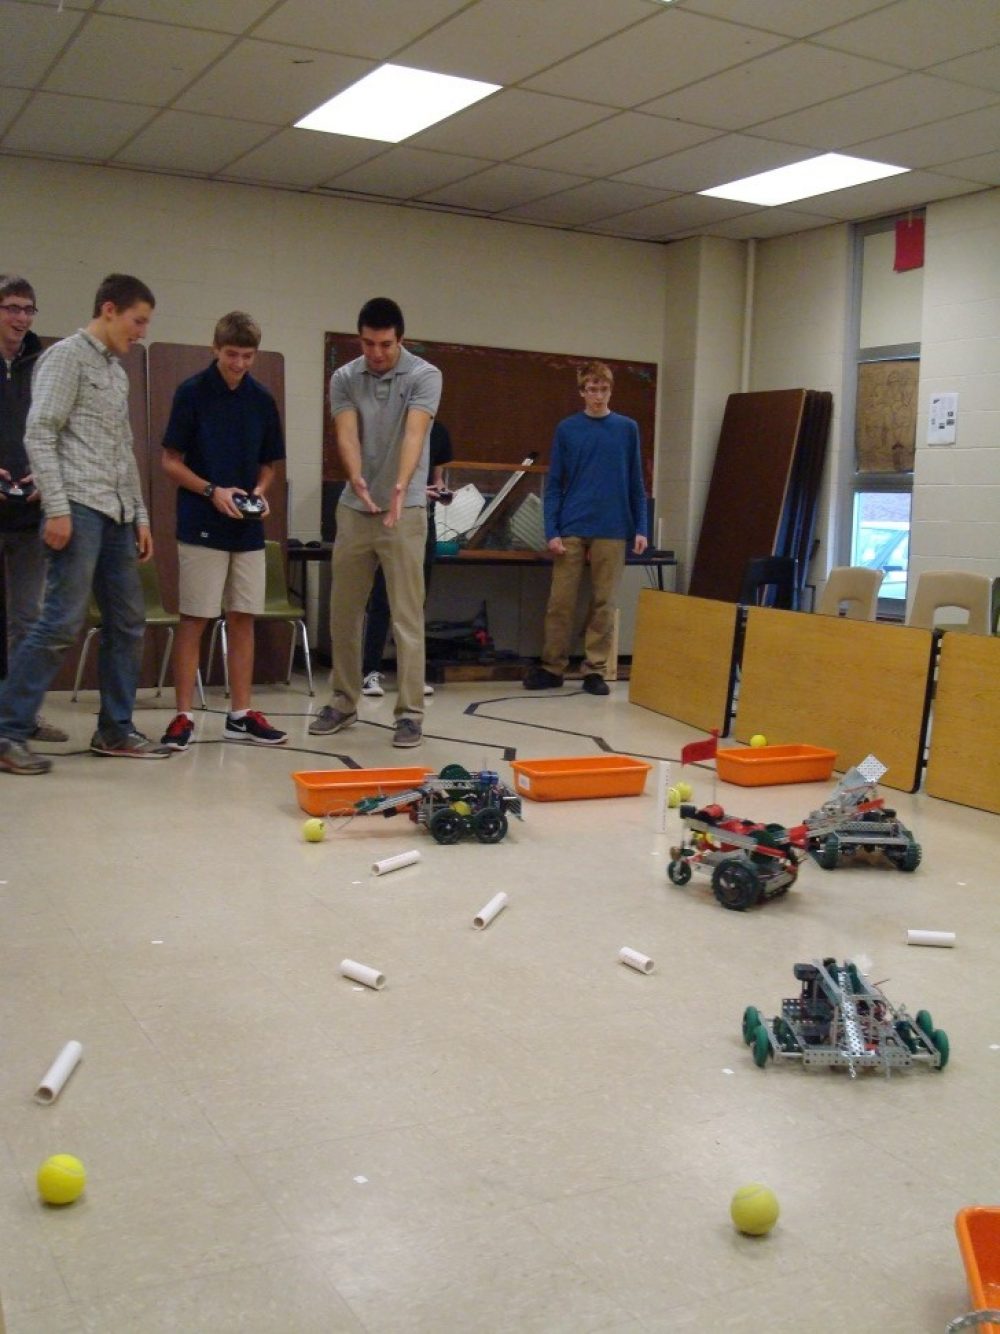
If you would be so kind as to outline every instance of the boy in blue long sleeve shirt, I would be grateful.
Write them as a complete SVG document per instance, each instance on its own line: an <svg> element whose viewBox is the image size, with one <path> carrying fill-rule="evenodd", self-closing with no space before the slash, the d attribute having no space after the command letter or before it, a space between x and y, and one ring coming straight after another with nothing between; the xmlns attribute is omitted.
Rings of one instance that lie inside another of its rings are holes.
<svg viewBox="0 0 1000 1334"><path fill-rule="evenodd" d="M545 535L554 560L552 583L546 615L542 664L529 670L522 682L527 690L562 687L569 656L579 582L586 562L590 563L592 594L585 627L584 690L597 696L610 693L605 679L612 640L618 593L628 542L637 556L646 549L646 508L637 422L609 409L614 377L608 365L594 361L579 368L577 377L584 410L561 421L556 429L544 501Z"/></svg>

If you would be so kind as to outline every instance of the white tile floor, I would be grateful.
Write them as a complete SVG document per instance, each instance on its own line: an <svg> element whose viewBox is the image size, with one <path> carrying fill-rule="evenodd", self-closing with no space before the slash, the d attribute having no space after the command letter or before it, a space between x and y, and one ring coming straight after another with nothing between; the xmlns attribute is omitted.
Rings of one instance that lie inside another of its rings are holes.
<svg viewBox="0 0 1000 1334"><path fill-rule="evenodd" d="M570 689L540 696L499 684L441 687L428 707L424 748L403 754L389 747L394 696L363 702L361 725L330 739L307 737L308 696L294 689L262 691L256 703L291 732L289 748L270 750L221 743L221 697L199 721L192 753L147 765L86 755L95 697L53 696L45 712L74 736L47 778L0 777L5 821L0 857L0 1291L10 1334L369 1331L373 1334L624 1334L628 1331L940 1331L969 1305L952 1223L958 1207L1000 1200L1000 973L995 958L997 818L925 797L887 793L925 848L920 870L805 867L789 896L745 915L721 910L703 880L679 890L665 880L666 850L678 831L656 832L652 781L643 798L530 804L503 844L442 847L404 819L358 819L314 846L303 842L290 771L356 763L494 766L511 782L505 755L596 754L600 745L648 757L676 756L692 730L628 704L625 683L602 701ZM842 1072L755 1067L739 1033L748 1002L770 1015L797 989L792 964L818 956L866 954L892 1001L930 1009L953 1043L949 1069L851 1080ZM794 824L829 791L825 785L718 790L735 813ZM39 1204L32 1184L39 1161L55 1151L79 1155L90 1173L85 1197L62 1211ZM782 1202L779 1226L763 1241L738 1236L727 1219L732 1190L750 1180L768 1182ZM39 1107L30 1096L49 1061L69 1037L84 1042L84 1061L55 1105ZM374 964L388 977L383 992L358 989L337 974L344 955ZM955 930L955 951L907 948L906 927ZM418 846L422 862L383 879L369 875L372 860ZM472 930L473 913L500 888L511 905L485 933ZM615 962L622 944L653 956L657 971L646 977ZM171 715L147 696L136 721L157 736ZM711 799L711 777L697 770L695 799Z"/></svg>

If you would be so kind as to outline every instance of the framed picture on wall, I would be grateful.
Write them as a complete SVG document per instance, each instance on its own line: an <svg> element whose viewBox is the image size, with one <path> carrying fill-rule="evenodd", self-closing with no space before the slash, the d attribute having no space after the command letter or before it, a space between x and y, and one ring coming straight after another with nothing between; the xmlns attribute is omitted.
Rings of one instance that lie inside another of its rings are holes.
<svg viewBox="0 0 1000 1334"><path fill-rule="evenodd" d="M913 471L914 462L919 361L914 358L861 363L858 368L856 423L856 449L857 471L864 473L896 473Z"/></svg>

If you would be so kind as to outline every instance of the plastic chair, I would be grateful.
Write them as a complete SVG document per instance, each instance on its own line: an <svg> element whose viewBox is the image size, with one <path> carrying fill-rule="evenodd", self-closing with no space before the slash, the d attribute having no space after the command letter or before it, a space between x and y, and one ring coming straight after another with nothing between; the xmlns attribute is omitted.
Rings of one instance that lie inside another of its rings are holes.
<svg viewBox="0 0 1000 1334"><path fill-rule="evenodd" d="M161 696L173 644L175 629L181 620L178 613L168 611L163 605L155 563L151 560L138 564L145 606L146 628L162 628L167 630L167 638L158 676L156 694ZM71 700L76 703L92 641L101 631L101 612L92 594L86 620L88 628L79 658ZM196 682L202 708L207 707L200 670Z"/></svg>
<svg viewBox="0 0 1000 1334"><path fill-rule="evenodd" d="M256 621L285 621L293 626L286 683L290 685L298 636L301 635L309 692L311 696L315 694L312 673L309 640L303 609L291 601L288 591L280 542L265 540L265 609L254 617ZM228 640L225 618L221 617L213 624L208 655L207 678L211 678L216 642L220 642L223 667L225 696L229 697Z"/></svg>
<svg viewBox="0 0 1000 1334"><path fill-rule="evenodd" d="M745 568L739 601L742 606L767 606L798 611L799 601L798 576L798 562L796 558L784 556L768 556L749 560Z"/></svg>
<svg viewBox="0 0 1000 1334"><path fill-rule="evenodd" d="M816 608L816 613L831 616L843 616L849 619L872 621L876 619L879 588L884 577L884 570L860 566L835 567L830 571L827 582Z"/></svg>
<svg viewBox="0 0 1000 1334"><path fill-rule="evenodd" d="M991 618L993 581L989 575L966 571L925 571L918 576L914 597L906 621L907 625L929 629L937 628L989 635L991 631ZM943 609L960 609L967 613L967 622L936 624L936 613Z"/></svg>

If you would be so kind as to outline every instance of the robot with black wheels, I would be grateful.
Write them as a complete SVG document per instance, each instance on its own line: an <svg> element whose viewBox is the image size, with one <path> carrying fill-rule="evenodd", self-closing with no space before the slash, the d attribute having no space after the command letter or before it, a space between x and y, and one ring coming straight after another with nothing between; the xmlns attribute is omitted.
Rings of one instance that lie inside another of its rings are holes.
<svg viewBox="0 0 1000 1334"><path fill-rule="evenodd" d="M683 886L691 880L694 870L710 874L713 893L723 907L739 912L784 894L796 880L801 853L793 844L788 830L777 824L764 824L729 815L717 803L701 808L683 803L678 810L687 834L683 843L671 849L667 875L672 884Z"/></svg>

